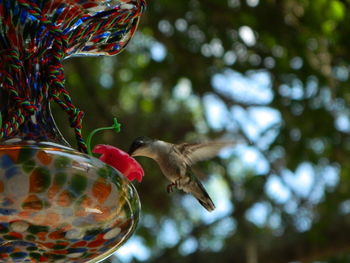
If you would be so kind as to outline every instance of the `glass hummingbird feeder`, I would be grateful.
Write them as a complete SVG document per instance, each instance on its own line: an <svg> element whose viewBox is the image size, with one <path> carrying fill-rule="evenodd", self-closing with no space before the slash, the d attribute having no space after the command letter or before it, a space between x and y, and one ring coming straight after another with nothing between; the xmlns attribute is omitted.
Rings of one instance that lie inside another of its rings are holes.
<svg viewBox="0 0 350 263"><path fill-rule="evenodd" d="M98 262L112 253L132 234L138 221L140 203L136 190L121 173L97 159L86 154L86 147L81 135L81 120L84 113L75 107L64 85L64 77L61 61L71 56L88 55L113 55L119 53L127 44L137 27L140 15L145 7L144 0L0 0L0 183L0 262ZM56 102L68 115L71 126L75 130L79 151L73 150L64 139L57 128L50 112L49 102Z"/></svg>

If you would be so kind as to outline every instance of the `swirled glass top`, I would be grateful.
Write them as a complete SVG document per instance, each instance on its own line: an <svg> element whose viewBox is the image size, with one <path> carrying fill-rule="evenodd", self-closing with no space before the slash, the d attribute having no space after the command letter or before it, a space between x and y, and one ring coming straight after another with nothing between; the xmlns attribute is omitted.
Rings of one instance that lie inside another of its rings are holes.
<svg viewBox="0 0 350 263"><path fill-rule="evenodd" d="M57 49L58 54L61 50L65 54L59 57L66 58L70 56L89 55L113 55L119 53L126 45L135 31L141 14L145 6L144 0L0 0L0 51L17 48L22 55L29 56L38 56L47 49Z"/></svg>

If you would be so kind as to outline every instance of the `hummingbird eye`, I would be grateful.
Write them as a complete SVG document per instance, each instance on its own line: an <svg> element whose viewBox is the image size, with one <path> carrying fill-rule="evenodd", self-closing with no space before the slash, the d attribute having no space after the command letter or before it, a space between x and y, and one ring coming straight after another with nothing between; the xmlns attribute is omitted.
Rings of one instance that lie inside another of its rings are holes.
<svg viewBox="0 0 350 263"><path fill-rule="evenodd" d="M138 148L143 146L147 144L147 142L151 139L146 138L148 137L140 136L142 137L137 137L139 138L135 139L134 143L135 147L137 147Z"/></svg>
<svg viewBox="0 0 350 263"><path fill-rule="evenodd" d="M139 141L135 143L137 144L135 145L137 148L142 147L145 143L143 141Z"/></svg>

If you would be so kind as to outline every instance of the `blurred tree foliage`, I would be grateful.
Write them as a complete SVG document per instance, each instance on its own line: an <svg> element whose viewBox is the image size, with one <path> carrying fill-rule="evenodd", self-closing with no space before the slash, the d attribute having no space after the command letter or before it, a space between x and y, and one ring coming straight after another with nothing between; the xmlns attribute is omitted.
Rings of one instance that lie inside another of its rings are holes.
<svg viewBox="0 0 350 263"><path fill-rule="evenodd" d="M349 262L350 238L350 139L349 77L350 59L350 1L342 0L149 0L147 10L141 21L138 31L126 50L116 57L74 58L65 62L67 86L79 107L86 111L84 135L92 129L110 124L114 115L122 122L122 132L118 135L108 132L95 139L95 143L108 143L126 150L135 136L145 135L173 142L197 141L222 137L239 138L237 146L219 158L199 166L209 176L202 178L218 207L217 211L209 214L194 200L180 192L169 195L165 192L166 182L154 161L139 158L147 173L142 184L136 184L142 203L142 218L135 236L144 255L134 258L131 262L218 262L275 263L298 261L303 262ZM54 107L54 113L64 135L74 143L73 135L61 111ZM240 78L241 82L231 82L232 78Z"/></svg>

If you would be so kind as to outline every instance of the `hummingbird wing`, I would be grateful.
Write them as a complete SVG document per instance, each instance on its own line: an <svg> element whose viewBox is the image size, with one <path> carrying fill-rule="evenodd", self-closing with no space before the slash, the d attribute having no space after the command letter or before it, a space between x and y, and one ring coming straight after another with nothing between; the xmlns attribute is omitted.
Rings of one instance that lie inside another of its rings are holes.
<svg viewBox="0 0 350 263"><path fill-rule="evenodd" d="M212 158L216 156L220 151L222 149L228 146L233 145L233 142L213 141L212 142L198 143L183 143L176 146L178 151L182 154L184 158L187 165L191 166L197 162L207 160Z"/></svg>

